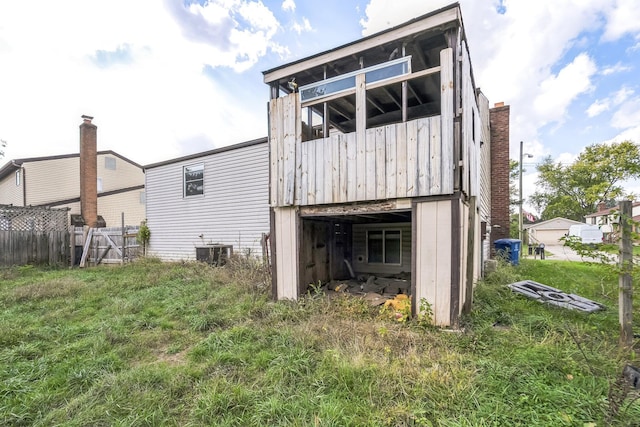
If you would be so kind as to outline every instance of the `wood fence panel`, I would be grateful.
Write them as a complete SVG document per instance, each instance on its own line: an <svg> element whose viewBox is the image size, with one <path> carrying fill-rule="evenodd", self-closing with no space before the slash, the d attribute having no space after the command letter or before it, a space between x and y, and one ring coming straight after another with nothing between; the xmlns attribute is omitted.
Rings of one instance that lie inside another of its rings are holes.
<svg viewBox="0 0 640 427"><path fill-rule="evenodd" d="M70 255L70 236L68 231L54 231L42 232L30 231L2 230L0 233L0 266L14 266L31 264L61 266L69 265Z"/></svg>

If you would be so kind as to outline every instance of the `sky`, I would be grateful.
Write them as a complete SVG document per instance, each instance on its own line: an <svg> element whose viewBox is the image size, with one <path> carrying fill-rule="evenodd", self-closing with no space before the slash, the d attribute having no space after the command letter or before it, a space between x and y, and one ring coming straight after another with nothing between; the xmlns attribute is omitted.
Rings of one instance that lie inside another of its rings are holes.
<svg viewBox="0 0 640 427"><path fill-rule="evenodd" d="M112 0L16 1L0 0L0 139L6 141L4 164L9 159L77 153L81 115L93 116L98 129L98 150L112 150L139 164L145 165L266 136L269 92L261 77L263 71L333 48L396 25L451 3L439 0ZM510 158L518 160L520 140L526 153L534 156L524 162L524 198L535 189L535 165L548 156L558 162L569 163L589 144L627 140L640 143L640 0L460 0L476 83L492 103L511 105ZM640 195L640 182L625 183L626 190Z"/></svg>

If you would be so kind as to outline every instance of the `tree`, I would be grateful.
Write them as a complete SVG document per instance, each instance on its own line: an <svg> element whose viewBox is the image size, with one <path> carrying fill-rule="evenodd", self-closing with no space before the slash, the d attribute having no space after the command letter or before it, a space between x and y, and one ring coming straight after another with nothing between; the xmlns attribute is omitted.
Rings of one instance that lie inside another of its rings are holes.
<svg viewBox="0 0 640 427"><path fill-rule="evenodd" d="M0 139L0 159L2 159L3 158L5 153L4 152L3 148L5 148L7 144L8 143L4 140Z"/></svg>
<svg viewBox="0 0 640 427"><path fill-rule="evenodd" d="M607 144L603 143L590 145L579 155L575 162L569 165L554 163L550 157L546 158L542 164L537 167L540 176L537 181L538 189L530 198L531 203L541 212L541 219L547 220L557 217L565 217L579 221L583 221L585 215L595 212L600 203L609 203L614 200L630 197L620 185L623 181L640 177L640 147L629 140L619 143Z"/></svg>

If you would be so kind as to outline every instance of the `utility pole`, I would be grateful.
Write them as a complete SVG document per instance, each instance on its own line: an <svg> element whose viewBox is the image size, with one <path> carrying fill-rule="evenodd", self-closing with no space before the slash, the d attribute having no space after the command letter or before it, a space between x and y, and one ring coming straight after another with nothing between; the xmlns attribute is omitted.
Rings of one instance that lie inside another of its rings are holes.
<svg viewBox="0 0 640 427"><path fill-rule="evenodd" d="M523 159L525 155L528 158L532 158L533 154L523 153L523 141L520 141L519 160L519 198L518 203L519 207L518 226L518 235L519 239L523 244ZM520 252L522 253L522 248Z"/></svg>
<svg viewBox="0 0 640 427"><path fill-rule="evenodd" d="M633 293L632 280L633 259L632 250L631 230L632 222L632 206L631 201L621 201L619 204L619 224L620 230L619 253L619 311L620 333L620 346L630 348L633 342L632 313L632 297Z"/></svg>

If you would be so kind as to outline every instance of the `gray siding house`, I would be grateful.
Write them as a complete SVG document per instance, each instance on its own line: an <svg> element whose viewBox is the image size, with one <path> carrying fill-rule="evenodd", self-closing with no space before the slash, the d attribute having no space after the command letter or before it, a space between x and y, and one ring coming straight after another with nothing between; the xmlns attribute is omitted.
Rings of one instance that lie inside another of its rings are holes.
<svg viewBox="0 0 640 427"><path fill-rule="evenodd" d="M145 166L145 182L147 193L147 225L152 233L147 254L165 260L196 260L197 248L206 248L215 245L232 245L234 253L249 254L258 256L262 254L261 240L263 233L269 233L268 178L269 174L268 149L267 139L264 138Z"/></svg>

